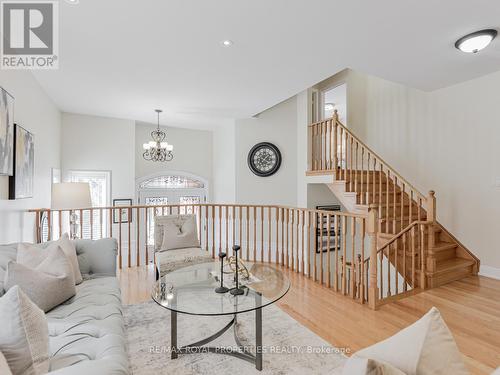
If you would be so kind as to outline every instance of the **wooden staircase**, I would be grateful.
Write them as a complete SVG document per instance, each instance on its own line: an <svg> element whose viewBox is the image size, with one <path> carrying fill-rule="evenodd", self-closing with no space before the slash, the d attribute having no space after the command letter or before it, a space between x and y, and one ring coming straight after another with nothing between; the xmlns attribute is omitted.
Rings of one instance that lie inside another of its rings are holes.
<svg viewBox="0 0 500 375"><path fill-rule="evenodd" d="M379 281L382 275L377 276L377 292L383 298L405 293L410 289L418 289L433 288L478 273L480 262L473 254L441 225L436 220L436 199L433 191L424 196L341 123L336 113L332 118L310 125L311 155L310 174L324 174L333 176L333 181L327 185L349 213L368 215L371 210L376 217L377 227L377 252L380 258L379 266L373 272L383 272L383 259L391 265L397 275L385 283ZM398 285L398 274L404 280L403 285Z"/></svg>

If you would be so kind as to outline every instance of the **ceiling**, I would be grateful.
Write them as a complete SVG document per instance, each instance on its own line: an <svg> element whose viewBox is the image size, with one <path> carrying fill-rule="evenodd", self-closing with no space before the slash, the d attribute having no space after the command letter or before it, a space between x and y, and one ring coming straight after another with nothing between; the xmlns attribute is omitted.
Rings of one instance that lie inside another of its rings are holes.
<svg viewBox="0 0 500 375"><path fill-rule="evenodd" d="M438 1L398 0L251 0L81 0L76 6L60 0L60 69L56 71L34 71L37 80L63 111L155 122L154 108L163 108L162 125L204 128L215 126L231 119L249 117L264 110L347 67L424 90L433 90L477 77L500 69L500 42L498 37L489 48L476 55L463 54L452 46L456 39L479 28L500 28L500 0L442 0ZM226 38L235 42L231 47L223 47L220 42Z"/></svg>

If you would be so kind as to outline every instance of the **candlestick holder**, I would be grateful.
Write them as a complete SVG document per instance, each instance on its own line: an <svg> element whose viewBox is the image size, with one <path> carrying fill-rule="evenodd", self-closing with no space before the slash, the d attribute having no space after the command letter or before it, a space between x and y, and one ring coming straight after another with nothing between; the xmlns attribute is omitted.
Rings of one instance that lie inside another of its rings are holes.
<svg viewBox="0 0 500 375"><path fill-rule="evenodd" d="M239 287L239 273L238 268L239 270L238 257L238 253L240 249L240 246L234 244L233 249L234 254L235 252L236 262L236 268L235 277L236 287L230 290L231 295L242 295L244 294L244 290L240 288Z"/></svg>
<svg viewBox="0 0 500 375"><path fill-rule="evenodd" d="M219 255L221 267L220 278L220 286L215 289L215 292L218 293L225 293L229 291L229 289L223 285L223 274L224 276L223 268L224 258L226 257L226 253L224 252L220 252Z"/></svg>

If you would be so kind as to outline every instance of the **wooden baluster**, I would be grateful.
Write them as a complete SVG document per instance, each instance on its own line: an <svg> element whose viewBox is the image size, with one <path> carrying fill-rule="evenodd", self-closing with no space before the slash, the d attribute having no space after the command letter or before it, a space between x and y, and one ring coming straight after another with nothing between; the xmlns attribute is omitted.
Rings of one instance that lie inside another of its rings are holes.
<svg viewBox="0 0 500 375"><path fill-rule="evenodd" d="M140 220L139 209L140 208L136 207L136 240L135 238L136 246L136 266L140 266Z"/></svg>
<svg viewBox="0 0 500 375"><path fill-rule="evenodd" d="M364 193L365 192L365 188L364 183L365 183L364 174L364 158L365 150L364 146L362 146L361 151L361 169L360 173L361 175L361 179L360 194L361 192L360 203L362 204L366 204L366 197Z"/></svg>
<svg viewBox="0 0 500 375"><path fill-rule="evenodd" d="M334 216L334 232L335 236L334 240L335 252L335 269L334 288L337 293L339 291L338 280L338 264L339 258L338 260L339 240L340 229L339 226L339 217L336 213Z"/></svg>
<svg viewBox="0 0 500 375"><path fill-rule="evenodd" d="M371 188L370 187L370 160L371 156L370 152L367 152L367 177L366 181L367 186L366 187L366 191L365 204L369 204L371 200L370 197Z"/></svg>
<svg viewBox="0 0 500 375"><path fill-rule="evenodd" d="M351 192L355 191L355 187L353 187L353 149L354 151L353 142L353 137L349 135L348 137L350 140L350 154L349 161L350 165L349 178L349 184L350 190Z"/></svg>
<svg viewBox="0 0 500 375"><path fill-rule="evenodd" d="M347 129L344 133L343 141L344 143L344 166L344 171L343 176L344 174L344 179L346 179L348 178L347 171L348 166L347 162L348 156L348 142L347 138L348 134Z"/></svg>
<svg viewBox="0 0 500 375"><path fill-rule="evenodd" d="M253 262L256 262L256 246L257 242L256 235L256 229L257 213L255 205L253 208Z"/></svg>
<svg viewBox="0 0 500 375"><path fill-rule="evenodd" d="M419 196L418 200L417 215L418 216L417 220L420 220L421 216L422 200Z"/></svg>
<svg viewBox="0 0 500 375"><path fill-rule="evenodd" d="M358 160L359 154L359 142L356 141L355 156L355 163L354 182L354 188L351 188L351 191L354 192L358 192L358 183L359 163L359 158Z"/></svg>
<svg viewBox="0 0 500 375"><path fill-rule="evenodd" d="M403 292L406 292L407 290L407 270L406 263L407 239L407 233L409 232L407 232L403 234L402 238L403 254L402 256L403 260L402 264L403 268L403 281L404 279L403 286Z"/></svg>
<svg viewBox="0 0 500 375"><path fill-rule="evenodd" d="M323 214L321 211L319 214L319 226L320 224L319 231L319 236L320 240L319 241L319 246L320 266L320 283L322 286L324 282L324 278L323 253Z"/></svg>
<svg viewBox="0 0 500 375"><path fill-rule="evenodd" d="M330 247L331 227L330 219L330 215L328 212L327 217L327 287L330 288L331 286L331 256L330 251L331 251Z"/></svg>
<svg viewBox="0 0 500 375"><path fill-rule="evenodd" d="M215 238L215 206L213 205L211 206L212 218L212 258L215 258L215 245L216 247Z"/></svg>
<svg viewBox="0 0 500 375"><path fill-rule="evenodd" d="M52 212L51 210L47 210L47 218L48 232L47 241L51 241L52 239Z"/></svg>
<svg viewBox="0 0 500 375"><path fill-rule="evenodd" d="M58 210L58 222L59 234L59 238L61 238L63 233L62 224L62 218L63 212L62 210Z"/></svg>
<svg viewBox="0 0 500 375"><path fill-rule="evenodd" d="M269 206L268 209L268 243L267 247L268 253L268 263L271 263L272 259L271 254L272 248L271 250L272 236L272 226L271 222L272 214L272 207Z"/></svg>
<svg viewBox="0 0 500 375"><path fill-rule="evenodd" d="M377 188L376 179L377 174L376 167L376 160L374 156L373 161L373 180L372 184L373 186L372 193L372 197L369 201L368 203L370 204L374 203L376 192L376 186ZM381 177L382 176L378 177L381 178Z"/></svg>
<svg viewBox="0 0 500 375"><path fill-rule="evenodd" d="M394 250L395 274L395 293L393 294L397 295L399 292L398 278L399 272L399 264L398 259L399 261L398 246L399 240L396 240L394 243Z"/></svg>
<svg viewBox="0 0 500 375"><path fill-rule="evenodd" d="M83 211L81 208L79 211L79 238L81 239L85 238L83 236L83 222L84 220Z"/></svg>
<svg viewBox="0 0 500 375"><path fill-rule="evenodd" d="M421 262L420 269L421 270L420 275L421 276L420 285L421 289L426 289L426 254L427 256L425 249L425 228L423 224L419 224L420 230L420 248L421 252L420 257Z"/></svg>
<svg viewBox="0 0 500 375"><path fill-rule="evenodd" d="M295 268L294 249L294 235L295 215L295 210L292 209L291 212L291 229L290 227L291 235L290 251L291 261L291 267L293 271Z"/></svg>
<svg viewBox="0 0 500 375"><path fill-rule="evenodd" d="M378 298L383 299L384 297L383 278L384 276L383 257L384 257L383 252L383 251L384 250L380 251L379 259L380 267L380 279L379 277L380 283L379 282L380 288L380 297Z"/></svg>
<svg viewBox="0 0 500 375"><path fill-rule="evenodd" d="M228 247L231 248L235 243L235 226L236 222L235 213L235 207L236 206L232 205L231 212L231 221L232 225L231 234L232 242L231 246Z"/></svg>
<svg viewBox="0 0 500 375"><path fill-rule="evenodd" d="M350 286L351 292L351 297L355 299L355 277L354 273L355 267L355 247L356 225L356 220L355 216L350 218L351 224L351 269L352 267L351 282Z"/></svg>
<svg viewBox="0 0 500 375"><path fill-rule="evenodd" d="M248 206L246 206L246 260L249 261L250 257L250 207Z"/></svg>
<svg viewBox="0 0 500 375"><path fill-rule="evenodd" d="M219 205L218 208L218 220L219 236L218 251L219 253L222 252L222 206Z"/></svg>
<svg viewBox="0 0 500 375"><path fill-rule="evenodd" d="M205 241L205 250L209 252L210 251L209 244L209 207L207 204L205 207L205 219L204 223L205 229L204 227Z"/></svg>
<svg viewBox="0 0 500 375"><path fill-rule="evenodd" d="M228 207L226 204L225 209L225 245L225 250L226 254L228 254L228 250L229 246L228 247L229 235L229 225L228 221L229 215L228 211Z"/></svg>
<svg viewBox="0 0 500 375"><path fill-rule="evenodd" d="M144 215L145 219L145 228L144 226L145 232L144 240L145 242L145 262L147 266L149 264L149 260L148 241L149 234L148 229L148 207L145 207L144 211L145 211ZM153 249L153 253L154 255L154 251Z"/></svg>
<svg viewBox="0 0 500 375"><path fill-rule="evenodd" d="M289 250L290 242L289 233L290 215L290 211L287 207L286 211L286 215L285 219L286 223L286 235L285 237L286 243L285 247L286 251L286 256L285 254L286 259L285 263L287 268L289 268L290 259L289 258Z"/></svg>
<svg viewBox="0 0 500 375"><path fill-rule="evenodd" d="M264 260L264 208L262 205L260 210L261 226L261 262L265 261Z"/></svg>
<svg viewBox="0 0 500 375"><path fill-rule="evenodd" d="M118 227L119 225L119 268L122 269L122 208L119 208Z"/></svg>
<svg viewBox="0 0 500 375"><path fill-rule="evenodd" d="M361 238L360 243L361 247L361 251L360 258L361 256L360 265L360 289L359 293L361 301L361 303L365 303L365 292L366 288L365 279L365 269L364 265L365 257L365 238L366 226L365 228L366 223L365 218L361 218L361 223L360 234Z"/></svg>
<svg viewBox="0 0 500 375"><path fill-rule="evenodd" d="M242 206L238 206L238 227L239 225L238 234L238 245L242 246L242 237L243 239L242 232L242 220L243 222L242 213Z"/></svg>
<svg viewBox="0 0 500 375"><path fill-rule="evenodd" d="M413 198L413 189L410 188L409 197L409 224L407 225L410 225L412 220L413 210L413 203L414 205Z"/></svg>
<svg viewBox="0 0 500 375"><path fill-rule="evenodd" d="M394 176L393 195L393 217L394 221L393 222L393 233L396 234L397 232L397 213L396 204L397 200L396 196L397 178L397 176Z"/></svg>
<svg viewBox="0 0 500 375"><path fill-rule="evenodd" d="M415 266L416 268L415 257L416 252L415 245L415 226L413 226L411 230L411 272L412 288L415 288L415 279L416 273Z"/></svg>
<svg viewBox="0 0 500 375"><path fill-rule="evenodd" d="M401 204L400 211L401 221L400 226L400 230L403 230L404 226L405 228L404 219L404 209L405 187L405 183L403 182L401 182L401 189L400 206ZM411 217L409 217L408 222L409 220L408 226L411 222Z"/></svg>
<svg viewBox="0 0 500 375"><path fill-rule="evenodd" d="M379 189L378 194L378 202L375 203L377 204L379 209L378 214L378 219L382 219L383 217L382 206L383 208L382 201L383 203L382 194L382 179L384 179L387 184L387 179L385 175L384 176L383 165L380 161L379 165L380 171ZM378 226L378 231L382 233L382 226L381 221L379 221ZM372 263L372 267L376 265L376 263Z"/></svg>
<svg viewBox="0 0 500 375"><path fill-rule="evenodd" d="M280 209L279 207L275 207L276 214L275 221L276 244L275 245L275 263L278 264L279 264L280 257L279 254L279 225L280 213Z"/></svg>
<svg viewBox="0 0 500 375"><path fill-rule="evenodd" d="M281 264L282 266L285 265L285 210L283 207L281 210Z"/></svg>
<svg viewBox="0 0 500 375"><path fill-rule="evenodd" d="M391 296L391 276L390 278L391 272L391 246L393 245L388 245L390 246L386 246L387 252L387 258L388 262L387 267L387 295L388 297Z"/></svg>
<svg viewBox="0 0 500 375"><path fill-rule="evenodd" d="M305 271L304 252L304 236L305 216L305 211L301 210L300 213L301 211L301 267L303 277L305 275Z"/></svg>
<svg viewBox="0 0 500 375"><path fill-rule="evenodd" d="M347 218L346 216L342 216L342 252L343 256L342 267L343 271L342 280L342 294L346 295L347 287L348 287L346 277L346 269L347 247Z"/></svg>
<svg viewBox="0 0 500 375"><path fill-rule="evenodd" d="M367 228L368 234L370 238L370 270L369 291L368 300L370 308L375 309L377 306L378 298L379 294L379 290L377 286L378 279L377 270L377 240L378 222L378 218L377 205L371 204L369 208L367 223Z"/></svg>
<svg viewBox="0 0 500 375"><path fill-rule="evenodd" d="M317 226L318 221L317 216L318 214L315 210L313 213L313 217L314 223L313 221L314 245L314 254L313 266L314 276L313 280L317 282L317 256L318 252L320 249L318 241L318 224Z"/></svg>
<svg viewBox="0 0 500 375"><path fill-rule="evenodd" d="M306 214L307 212L307 230L306 228L307 237L306 241L307 245L307 259L308 257L307 266L307 275L310 280L311 276L311 267L312 261L311 256L312 258L310 243L311 245L311 212L309 211L305 211Z"/></svg>
<svg viewBox="0 0 500 375"><path fill-rule="evenodd" d="M89 219L90 225L90 239L93 240L94 238L93 221L93 209L92 207L89 211L89 215L90 215Z"/></svg>
<svg viewBox="0 0 500 375"><path fill-rule="evenodd" d="M389 187L390 175L390 171L388 168L387 172L387 176L386 195L386 215L385 231L386 233L390 233L389 220L390 211L389 198Z"/></svg>
<svg viewBox="0 0 500 375"><path fill-rule="evenodd" d="M329 170L333 170L332 159L332 134L333 120L329 120L327 123L328 129L328 133L327 137L328 141L328 150L329 154L328 161L328 168Z"/></svg>
<svg viewBox="0 0 500 375"><path fill-rule="evenodd" d="M340 180L345 180L344 161L344 144L343 135L344 131L342 127L339 127L340 133Z"/></svg>
<svg viewBox="0 0 500 375"><path fill-rule="evenodd" d="M318 134L319 134L318 138L319 142L319 169L322 170L323 170L323 157L322 159L323 151L323 124L322 122L318 124L319 130Z"/></svg>
<svg viewBox="0 0 500 375"><path fill-rule="evenodd" d="M130 269L131 265L131 226L132 214L132 210L129 206L127 209L127 215L128 215L127 219L128 223L127 222L128 234L128 252L127 256L128 266Z"/></svg>
<svg viewBox="0 0 500 375"><path fill-rule="evenodd" d="M322 135L323 139L324 146L323 153L323 169L326 170L328 169L327 162L327 122L325 121L323 122L322 123L322 129L324 129L324 131Z"/></svg>
<svg viewBox="0 0 500 375"><path fill-rule="evenodd" d="M334 179L337 180L339 179L338 170L338 114L336 110L334 111L333 124L334 128L333 137L333 144L334 150L333 154L334 160L334 167L335 171L334 175Z"/></svg>

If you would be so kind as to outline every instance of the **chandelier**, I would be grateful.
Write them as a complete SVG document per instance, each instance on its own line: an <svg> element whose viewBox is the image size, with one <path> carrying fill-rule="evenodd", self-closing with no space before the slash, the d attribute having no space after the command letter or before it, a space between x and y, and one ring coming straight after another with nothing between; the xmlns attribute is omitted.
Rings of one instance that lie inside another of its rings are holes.
<svg viewBox="0 0 500 375"><path fill-rule="evenodd" d="M143 149L145 150L143 154L143 158L149 161L160 162L171 161L173 158L173 145L168 144L166 140L166 133L161 130L160 129L159 117L162 110L156 109L158 125L157 123L157 129L151 132L151 136L153 140L143 144Z"/></svg>

